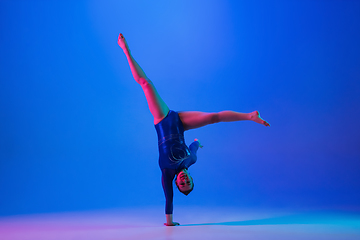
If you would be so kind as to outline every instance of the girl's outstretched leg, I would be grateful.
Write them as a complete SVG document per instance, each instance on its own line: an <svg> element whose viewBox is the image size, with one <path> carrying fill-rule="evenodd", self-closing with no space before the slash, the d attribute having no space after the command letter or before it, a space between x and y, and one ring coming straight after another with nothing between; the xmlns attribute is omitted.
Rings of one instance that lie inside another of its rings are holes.
<svg viewBox="0 0 360 240"><path fill-rule="evenodd" d="M179 115L183 123L185 130L188 130L220 122L229 122L247 120L253 121L261 124L265 126L270 126L270 124L266 121L261 118L259 112L255 111L250 113L243 113L232 111L223 111L216 113L209 113L194 111L189 111L187 112L180 112Z"/></svg>
<svg viewBox="0 0 360 240"><path fill-rule="evenodd" d="M148 103L149 109L152 114L154 118L154 124L156 124L162 120L169 113L169 109L165 102L161 98L152 82L148 79L144 72L132 56L124 36L121 33L118 38L118 44L123 50L126 56L133 76L136 82L140 84L146 97Z"/></svg>

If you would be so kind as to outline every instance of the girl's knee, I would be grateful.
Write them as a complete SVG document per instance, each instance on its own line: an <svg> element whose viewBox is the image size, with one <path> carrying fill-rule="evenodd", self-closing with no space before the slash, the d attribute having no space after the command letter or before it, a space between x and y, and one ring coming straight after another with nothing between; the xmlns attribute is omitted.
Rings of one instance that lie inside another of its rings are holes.
<svg viewBox="0 0 360 240"><path fill-rule="evenodd" d="M139 78L137 82L143 87L148 85L152 85L152 84L151 80L150 80L146 78Z"/></svg>
<svg viewBox="0 0 360 240"><path fill-rule="evenodd" d="M144 90L148 89L152 89L154 87L152 82L148 79L142 78L140 78L138 82Z"/></svg>
<svg viewBox="0 0 360 240"><path fill-rule="evenodd" d="M220 117L219 113L211 113L210 122L212 124L221 122L220 121Z"/></svg>

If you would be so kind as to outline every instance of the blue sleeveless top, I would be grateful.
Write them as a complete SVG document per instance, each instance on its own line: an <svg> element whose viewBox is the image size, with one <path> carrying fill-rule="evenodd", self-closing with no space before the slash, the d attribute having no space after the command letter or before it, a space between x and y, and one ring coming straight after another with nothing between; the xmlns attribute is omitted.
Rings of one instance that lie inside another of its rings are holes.
<svg viewBox="0 0 360 240"><path fill-rule="evenodd" d="M192 156L188 147L186 146L184 138L184 128L178 113L170 110L168 114L162 121L155 125L158 137L159 157L159 165L161 169L174 169L177 173L195 163L196 159Z"/></svg>

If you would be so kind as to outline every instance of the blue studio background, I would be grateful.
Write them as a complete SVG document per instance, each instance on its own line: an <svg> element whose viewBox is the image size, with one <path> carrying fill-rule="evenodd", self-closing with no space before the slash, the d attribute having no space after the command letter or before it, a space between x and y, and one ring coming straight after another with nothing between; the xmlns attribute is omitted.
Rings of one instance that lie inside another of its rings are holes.
<svg viewBox="0 0 360 240"><path fill-rule="evenodd" d="M360 210L360 149L359 144L360 126L360 1L320 1L240 1L234 0L186 1L37 1L1 0L0 5L0 194L0 215L5 215L128 207L161 206L165 202L160 182L156 134L144 95L132 77L125 55L117 44L118 33L123 33L135 57L171 109L182 111L188 110L211 111L232 110L244 112L259 110L262 117L273 125L269 128L250 122L222 123L187 132L185 136L188 144L197 136L205 147L198 152L198 162L189 169L195 184L194 192L186 197L176 192L174 206L185 205L320 209L337 209Z"/></svg>

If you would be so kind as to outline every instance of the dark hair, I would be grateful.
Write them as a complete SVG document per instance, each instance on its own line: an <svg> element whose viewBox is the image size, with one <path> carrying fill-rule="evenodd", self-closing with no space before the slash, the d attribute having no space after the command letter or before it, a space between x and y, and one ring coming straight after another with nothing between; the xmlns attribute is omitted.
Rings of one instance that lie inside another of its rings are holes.
<svg viewBox="0 0 360 240"><path fill-rule="evenodd" d="M175 183L177 187L180 192L187 196L193 189L194 187L194 185L192 177L190 176L192 182L192 186L191 189L184 191L181 190L178 185L177 181L175 179Z"/></svg>

